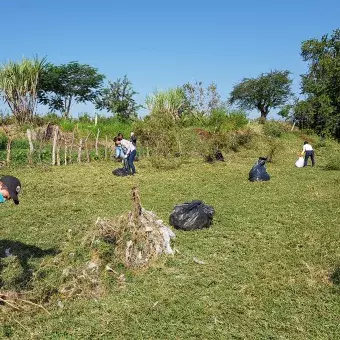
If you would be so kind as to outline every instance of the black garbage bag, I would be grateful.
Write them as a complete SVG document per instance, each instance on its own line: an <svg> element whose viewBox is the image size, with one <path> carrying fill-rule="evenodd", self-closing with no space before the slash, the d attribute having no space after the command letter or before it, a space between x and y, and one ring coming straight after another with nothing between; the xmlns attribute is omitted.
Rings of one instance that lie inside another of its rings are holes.
<svg viewBox="0 0 340 340"><path fill-rule="evenodd" d="M210 206L206 205L200 200L193 200L195 201L185 203L175 206L170 216L169 221L171 225L178 229L186 231L208 228L211 226L214 213L214 208Z"/></svg>
<svg viewBox="0 0 340 340"><path fill-rule="evenodd" d="M112 171L113 175L118 176L128 176L129 174L127 169L125 168L119 168L117 169L116 169Z"/></svg>
<svg viewBox="0 0 340 340"><path fill-rule="evenodd" d="M213 154L209 154L204 156L204 158L205 162L209 163L213 163L216 159L216 161L220 161L224 162L225 161L222 153L220 150L218 150Z"/></svg>
<svg viewBox="0 0 340 340"><path fill-rule="evenodd" d="M267 160L268 159L264 157L260 157L257 162L256 162L252 168L249 173L249 179L251 182L258 181L268 181L270 180L270 176L267 172L265 164Z"/></svg>
<svg viewBox="0 0 340 340"><path fill-rule="evenodd" d="M220 150L217 150L215 153L215 157L217 161L221 161L223 162L225 161L222 153Z"/></svg>

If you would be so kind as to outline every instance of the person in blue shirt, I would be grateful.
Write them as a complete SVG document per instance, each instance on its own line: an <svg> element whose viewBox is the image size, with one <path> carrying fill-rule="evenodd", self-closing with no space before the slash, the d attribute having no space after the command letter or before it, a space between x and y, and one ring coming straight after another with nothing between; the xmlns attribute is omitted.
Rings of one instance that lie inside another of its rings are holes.
<svg viewBox="0 0 340 340"><path fill-rule="evenodd" d="M18 178L11 176L4 176L0 178L0 203L4 203L12 199L17 206L19 202L18 196L21 190L21 183Z"/></svg>

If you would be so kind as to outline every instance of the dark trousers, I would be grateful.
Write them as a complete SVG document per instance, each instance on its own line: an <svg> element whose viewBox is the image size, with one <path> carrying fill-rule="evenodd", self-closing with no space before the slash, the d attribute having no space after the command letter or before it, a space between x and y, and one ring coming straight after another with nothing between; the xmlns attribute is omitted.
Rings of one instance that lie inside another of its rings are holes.
<svg viewBox="0 0 340 340"><path fill-rule="evenodd" d="M312 162L312 166L314 166L315 165L314 152L313 150L309 151L306 151L305 156L304 162L304 166L307 166L308 160L310 156Z"/></svg>
<svg viewBox="0 0 340 340"><path fill-rule="evenodd" d="M135 167L133 163L135 159L136 155L136 150L134 150L128 155L127 159L128 167L128 169L131 174L135 174L136 170L135 172Z"/></svg>

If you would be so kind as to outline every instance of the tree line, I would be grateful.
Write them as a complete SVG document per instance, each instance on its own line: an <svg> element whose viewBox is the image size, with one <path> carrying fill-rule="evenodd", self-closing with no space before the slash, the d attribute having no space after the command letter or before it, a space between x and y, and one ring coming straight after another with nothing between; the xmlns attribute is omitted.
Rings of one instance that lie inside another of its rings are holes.
<svg viewBox="0 0 340 340"><path fill-rule="evenodd" d="M318 39L312 39L302 42L301 55L308 67L307 72L301 76L301 91L302 99L293 95L291 73L287 70L273 70L253 78L244 78L234 86L227 101L222 101L214 82L205 88L201 82L188 83L165 91L156 91L146 98L145 105L151 115L168 116L175 121L209 116L214 110L233 105L242 110L257 110L260 115L260 121L264 123L272 109L279 109L279 115L302 128L312 129L320 135L328 135L340 139L340 29L336 29L331 35L327 34ZM17 62L9 61L0 67L0 96L7 105L19 124L30 122L34 120L38 103L45 105L53 112L58 111L64 119L69 117L73 103L93 103L97 109L109 112L121 119L129 120L137 117L139 109L143 107L136 102L135 97L137 93L133 88L131 81L126 76L110 82L110 79L104 87L105 76L92 66L73 61L66 64L56 65L38 57Z"/></svg>

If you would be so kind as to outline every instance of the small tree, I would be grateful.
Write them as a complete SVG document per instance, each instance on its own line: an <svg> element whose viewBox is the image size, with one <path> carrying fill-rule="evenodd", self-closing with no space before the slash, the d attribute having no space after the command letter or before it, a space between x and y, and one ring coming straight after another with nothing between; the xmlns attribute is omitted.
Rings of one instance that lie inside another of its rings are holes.
<svg viewBox="0 0 340 340"><path fill-rule="evenodd" d="M16 62L10 61L2 66L0 69L0 95L5 103L7 104L15 117L16 121L20 124L32 121L37 106L38 96L38 82L44 68L45 59L39 59L37 58L29 59L24 58L21 62Z"/></svg>
<svg viewBox="0 0 340 340"><path fill-rule="evenodd" d="M134 97L138 93L133 90L132 85L125 74L123 79L119 78L113 83L109 81L109 86L101 91L100 96L96 100L96 108L101 110L104 109L118 116L118 118L125 119L129 119L137 117L137 110L143 106L137 104Z"/></svg>
<svg viewBox="0 0 340 340"><path fill-rule="evenodd" d="M80 64L77 62L70 62L70 63L57 66L52 64L48 64L41 78L39 86L39 102L45 105L48 105L50 109L59 111L67 118L70 112L71 106L74 101L78 103L94 102L99 93L99 88L101 87L104 77L104 75L98 73L97 69L85 64Z"/></svg>
<svg viewBox="0 0 340 340"><path fill-rule="evenodd" d="M257 78L244 78L239 84L235 85L230 95L230 99L229 100L230 104L236 104L240 109L249 110L257 109L261 114L261 122L265 122L270 109L279 107L285 104L292 96L291 87L292 81L289 77L290 73L289 71L273 71L266 74L262 74Z"/></svg>
<svg viewBox="0 0 340 340"><path fill-rule="evenodd" d="M196 115L201 116L211 114L212 111L222 106L221 98L217 90L217 85L213 82L205 89L202 82L195 81L193 84L189 83L184 84L183 88L187 102L187 110Z"/></svg>

